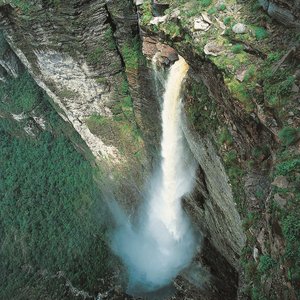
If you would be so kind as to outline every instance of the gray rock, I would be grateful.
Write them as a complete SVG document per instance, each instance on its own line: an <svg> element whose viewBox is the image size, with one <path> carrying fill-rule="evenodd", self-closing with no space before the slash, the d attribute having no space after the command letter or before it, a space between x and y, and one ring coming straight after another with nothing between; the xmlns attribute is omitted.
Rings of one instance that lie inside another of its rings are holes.
<svg viewBox="0 0 300 300"><path fill-rule="evenodd" d="M267 11L269 15L278 21L285 25L289 25L294 23L295 19L294 15L288 10L277 5L273 3L270 3Z"/></svg>
<svg viewBox="0 0 300 300"><path fill-rule="evenodd" d="M247 73L247 69L241 69L236 72L236 77L238 81L243 82L246 74Z"/></svg>
<svg viewBox="0 0 300 300"><path fill-rule="evenodd" d="M289 183L286 176L277 176L272 183L273 186L275 186L279 188L284 188L282 189L288 188L289 184Z"/></svg>
<svg viewBox="0 0 300 300"><path fill-rule="evenodd" d="M144 0L136 0L135 2L137 6L142 5L144 2Z"/></svg>
<svg viewBox="0 0 300 300"><path fill-rule="evenodd" d="M198 18L197 17L194 21L194 30L199 31L197 30L206 31L209 29L210 25L210 24L204 21L202 17Z"/></svg>
<svg viewBox="0 0 300 300"><path fill-rule="evenodd" d="M299 87L295 84L293 84L292 88L292 92L297 93L299 93Z"/></svg>
<svg viewBox="0 0 300 300"><path fill-rule="evenodd" d="M150 22L150 24L154 25L158 25L160 23L164 23L166 21L167 17L166 15L164 16L154 17Z"/></svg>
<svg viewBox="0 0 300 300"><path fill-rule="evenodd" d="M274 196L274 201L280 208L284 208L287 202L287 200L279 195L277 192Z"/></svg>
<svg viewBox="0 0 300 300"><path fill-rule="evenodd" d="M223 52L224 48L216 43L217 42L211 42L207 43L204 47L204 53L207 55L217 56L221 54Z"/></svg>
<svg viewBox="0 0 300 300"><path fill-rule="evenodd" d="M247 33L246 32L246 25L241 23L238 23L234 25L232 29L234 33L239 34Z"/></svg>
<svg viewBox="0 0 300 300"><path fill-rule="evenodd" d="M192 213L197 220L197 223L210 233L212 243L228 261L228 262L238 270L239 266L238 258L246 240L242 228L241 220L234 202L232 190L231 186L222 162L209 138L204 138L187 125L186 115L184 117L182 127L189 146L197 161L205 173L205 181L208 194L204 202L203 210L200 209L196 199L191 199L190 204L192 208Z"/></svg>
<svg viewBox="0 0 300 300"><path fill-rule="evenodd" d="M269 1L267 0L259 0L260 5L262 6L264 10L267 10L269 5Z"/></svg>

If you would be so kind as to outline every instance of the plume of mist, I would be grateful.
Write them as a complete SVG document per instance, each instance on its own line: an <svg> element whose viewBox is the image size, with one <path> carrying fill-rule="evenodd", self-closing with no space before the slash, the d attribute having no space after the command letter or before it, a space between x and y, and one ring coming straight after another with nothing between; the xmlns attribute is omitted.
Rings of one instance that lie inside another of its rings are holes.
<svg viewBox="0 0 300 300"><path fill-rule="evenodd" d="M111 208L116 219L117 227L111 238L111 246L114 252L122 259L128 270L129 278L129 284L128 289L129 293L136 294L140 292L149 292L168 285L179 272L189 265L195 253L197 242L192 228L187 216L183 210L181 204L181 198L193 189L196 169L196 164L186 145L181 128L181 110L180 91L183 80L188 70L188 66L182 57L171 67L165 89L162 117L162 123L163 133L161 145L161 164L157 172L153 175L145 196L145 201L139 212L134 224L128 218L115 202L111 202Z"/></svg>

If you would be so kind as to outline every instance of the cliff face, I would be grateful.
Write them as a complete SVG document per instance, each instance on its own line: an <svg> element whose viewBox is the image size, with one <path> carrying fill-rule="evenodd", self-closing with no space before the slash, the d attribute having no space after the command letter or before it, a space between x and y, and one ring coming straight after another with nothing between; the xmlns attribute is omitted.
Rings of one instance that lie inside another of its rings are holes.
<svg viewBox="0 0 300 300"><path fill-rule="evenodd" d="M289 1L283 0L275 1L263 0L259 0L259 2L265 11L273 18L284 25L288 27L300 27L299 19L300 15L299 13L300 9L300 2L297 0Z"/></svg>
<svg viewBox="0 0 300 300"><path fill-rule="evenodd" d="M130 1L73 0L69 1L33 1L28 3L8 1L0 6L0 22L6 39L13 50L1 52L0 65L0 80L5 80L6 75L16 76L23 67L19 58L38 84L51 98L51 103L62 118L74 127L93 154L110 184L114 184L115 194L131 212L140 197L140 188L151 167L151 162L156 159L160 131L159 104L155 99L155 82L147 62L158 52L158 63L165 67L177 59L177 53L184 57L191 67L184 88L184 120L183 129L187 142L199 165L197 186L193 194L184 199L184 206L198 229L204 234L203 249L196 257L195 263L201 262L212 274L211 285L201 290L188 271L176 279L177 287L176 297L181 300L183 296L207 299L234 299L238 292L238 299L295 299L299 294L299 224L298 220L299 180L299 84L299 1L185 1L156 1L154 6L149 0L137 1L137 7ZM32 118L42 127L42 113ZM141 54L141 36L145 57Z"/></svg>
<svg viewBox="0 0 300 300"><path fill-rule="evenodd" d="M51 97L53 105L63 119L71 124L86 143L108 176L131 181L131 185L139 186L144 173L149 167L146 157L146 152L155 152L158 134L157 126L158 110L152 94L151 87L147 89L142 88L144 82L150 80L149 70L143 63L139 50L139 42L137 38L137 19L131 2L80 1L52 2L37 1L37 2L2 4L1 9L1 24L7 41L38 84ZM127 198L138 198L133 190ZM141 135L142 128L145 140Z"/></svg>
<svg viewBox="0 0 300 300"><path fill-rule="evenodd" d="M290 253L292 247L296 247L298 233L290 231L296 215L298 194L295 176L298 172L299 148L299 48L298 36L299 20L299 1L251 1L245 2L231 1L227 3L211 1L199 1L200 3L172 1L156 2L152 7L149 1L145 1L140 7L141 24L145 37L143 43L148 44L149 36L169 44L190 63L191 68L185 91L185 101L186 123L183 128L190 147L199 163L201 170L198 183L199 193L186 200L186 208L194 218L215 248L239 271L240 279L239 298L295 299L298 292L297 265L296 260L298 256L296 252ZM260 7L262 6L275 21L268 18ZM276 21L289 26L288 30ZM283 171L282 167L287 165L291 166Z"/></svg>

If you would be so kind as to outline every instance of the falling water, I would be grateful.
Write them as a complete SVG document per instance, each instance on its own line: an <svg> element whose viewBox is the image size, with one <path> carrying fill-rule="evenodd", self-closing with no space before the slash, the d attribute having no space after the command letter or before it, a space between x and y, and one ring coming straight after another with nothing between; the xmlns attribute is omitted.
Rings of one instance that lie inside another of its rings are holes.
<svg viewBox="0 0 300 300"><path fill-rule="evenodd" d="M189 67L182 57L170 68L163 99L162 122L161 163L160 170L152 177L152 184L149 190L146 204L140 212L140 219L137 227L127 222L114 234L113 249L123 260L128 269L130 278L129 289L133 291L141 290L146 291L151 291L169 284L178 273L191 262L195 249L195 239L189 222L181 206L181 200L183 196L192 190L195 176L195 164L186 147L181 127L181 102L180 95L182 83Z"/></svg>

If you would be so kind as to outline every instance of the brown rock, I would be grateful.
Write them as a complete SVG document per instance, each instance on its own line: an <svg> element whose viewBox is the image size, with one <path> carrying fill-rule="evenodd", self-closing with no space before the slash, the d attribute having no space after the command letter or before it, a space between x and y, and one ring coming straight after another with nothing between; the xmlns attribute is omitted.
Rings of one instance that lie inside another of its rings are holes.
<svg viewBox="0 0 300 300"><path fill-rule="evenodd" d="M158 49L160 53L160 57L168 59L170 62L174 62L174 61L178 60L178 55L176 51L168 45L160 44L161 43L157 44L157 49Z"/></svg>
<svg viewBox="0 0 300 300"><path fill-rule="evenodd" d="M157 43L158 42L149 37L144 37L143 40L142 51L145 56L151 59L156 53L157 51L157 46L156 48Z"/></svg>

